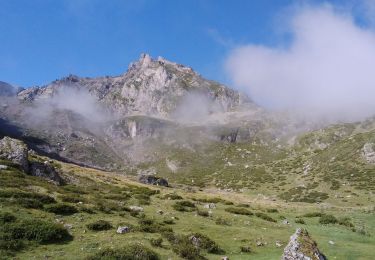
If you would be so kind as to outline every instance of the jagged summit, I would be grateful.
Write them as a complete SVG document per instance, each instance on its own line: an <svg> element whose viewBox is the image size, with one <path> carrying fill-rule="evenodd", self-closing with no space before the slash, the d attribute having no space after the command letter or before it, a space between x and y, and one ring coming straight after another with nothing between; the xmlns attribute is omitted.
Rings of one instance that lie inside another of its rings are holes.
<svg viewBox="0 0 375 260"><path fill-rule="evenodd" d="M162 117L168 117L176 108L181 101L188 95L192 93L198 93L208 99L216 103L222 112L228 111L244 103L249 102L249 98L245 95L214 81L208 80L202 77L191 68L172 62L160 57L156 59L151 58L148 54L141 54L140 59L133 63L131 63L127 72L122 75L113 77L83 78L73 75L55 81L45 86L30 88L25 90L18 94L19 99L31 102L38 99L52 97L63 87L73 88L87 91L104 105L114 112L123 115L141 114Z"/></svg>

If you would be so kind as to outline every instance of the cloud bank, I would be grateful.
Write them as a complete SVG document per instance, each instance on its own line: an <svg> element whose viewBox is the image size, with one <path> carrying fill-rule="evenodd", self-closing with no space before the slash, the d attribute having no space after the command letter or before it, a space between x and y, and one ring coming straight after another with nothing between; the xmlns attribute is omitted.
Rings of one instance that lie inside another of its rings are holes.
<svg viewBox="0 0 375 260"><path fill-rule="evenodd" d="M375 32L370 29L356 24L353 16L348 13L338 12L332 6L325 6L301 8L293 14L288 22L288 29L292 37L288 47L269 47L250 44L233 49L226 61L225 67L235 86L247 92L255 102L266 107L274 109L285 109L299 112L305 115L317 116L329 119L349 121L362 119L375 114Z"/></svg>

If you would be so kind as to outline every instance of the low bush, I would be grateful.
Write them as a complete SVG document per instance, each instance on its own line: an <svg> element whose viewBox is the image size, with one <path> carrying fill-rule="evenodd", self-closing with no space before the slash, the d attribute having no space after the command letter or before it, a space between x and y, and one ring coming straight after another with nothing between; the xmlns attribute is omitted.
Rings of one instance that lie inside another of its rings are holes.
<svg viewBox="0 0 375 260"><path fill-rule="evenodd" d="M16 221L16 217L10 213L8 212L2 212L4 213L0 213L0 222L1 224L8 223Z"/></svg>
<svg viewBox="0 0 375 260"><path fill-rule="evenodd" d="M174 193L169 193L171 194L167 194L162 198L172 200L181 200L184 198L179 195Z"/></svg>
<svg viewBox="0 0 375 260"><path fill-rule="evenodd" d="M350 228L354 228L354 224L351 222L350 218L346 217L342 217L338 219L337 223L340 225L345 226Z"/></svg>
<svg viewBox="0 0 375 260"><path fill-rule="evenodd" d="M332 215L324 215L320 217L319 222L319 223L324 225L327 224L336 224L338 222L337 218Z"/></svg>
<svg viewBox="0 0 375 260"><path fill-rule="evenodd" d="M270 222L277 222L277 221L268 215L264 213L260 212L256 212L255 215L257 217Z"/></svg>
<svg viewBox="0 0 375 260"><path fill-rule="evenodd" d="M93 231L102 231L111 229L112 227L111 223L107 221L103 220L99 220L92 223L86 225L88 229L92 230Z"/></svg>
<svg viewBox="0 0 375 260"><path fill-rule="evenodd" d="M176 211L187 212L192 211L196 208L195 204L190 201L182 200L184 201L178 201L172 206Z"/></svg>
<svg viewBox="0 0 375 260"><path fill-rule="evenodd" d="M78 212L78 209L72 205L59 203L60 204L56 204L48 205L44 207L45 211L57 214L64 215L70 215Z"/></svg>
<svg viewBox="0 0 375 260"><path fill-rule="evenodd" d="M158 254L150 249L141 244L132 244L125 247L121 248L114 249L110 248L100 250L100 251L93 255L86 258L88 260L101 260L106 259L111 260L109 259L128 260L159 260L160 258Z"/></svg>
<svg viewBox="0 0 375 260"><path fill-rule="evenodd" d="M139 226L138 225L137 230L141 232L154 233L161 232L172 231L172 229L168 227L166 227L161 224L156 222L152 219L145 218L141 218L138 222Z"/></svg>
<svg viewBox="0 0 375 260"><path fill-rule="evenodd" d="M307 223L303 220L305 219L300 218L296 218L295 221L295 223L300 224L305 224Z"/></svg>
<svg viewBox="0 0 375 260"><path fill-rule="evenodd" d="M302 216L307 218L320 217L321 217L326 214L319 212L310 212L312 213L307 213Z"/></svg>
<svg viewBox="0 0 375 260"><path fill-rule="evenodd" d="M43 203L35 199L19 198L20 199L16 199L15 202L16 204L22 207L30 209L43 209Z"/></svg>
<svg viewBox="0 0 375 260"><path fill-rule="evenodd" d="M252 250L250 246L241 246L240 249L240 251L244 253L248 253L252 252Z"/></svg>
<svg viewBox="0 0 375 260"><path fill-rule="evenodd" d="M170 225L175 224L174 220L172 219L167 219L162 221L164 222L162 223Z"/></svg>
<svg viewBox="0 0 375 260"><path fill-rule="evenodd" d="M164 232L163 235L170 243L172 247L172 249L176 254L185 259L193 260L198 259L202 259L202 256L200 255L200 251L199 247L194 246L189 238L189 237L181 235L177 235L172 232Z"/></svg>
<svg viewBox="0 0 375 260"><path fill-rule="evenodd" d="M270 213L278 213L279 212L278 209L274 208L271 208L267 209L267 212Z"/></svg>
<svg viewBox="0 0 375 260"><path fill-rule="evenodd" d="M230 226L231 224L231 222L227 219L220 217L218 217L215 221L216 224L219 225L223 225Z"/></svg>
<svg viewBox="0 0 375 260"><path fill-rule="evenodd" d="M81 197L76 195L62 195L64 196L60 196L60 198L63 202L74 203L83 202L84 200L85 199Z"/></svg>
<svg viewBox="0 0 375 260"><path fill-rule="evenodd" d="M205 235L204 235L200 233L193 233L189 235L188 236L191 241L195 246L205 250L209 253L218 254L224 253L224 250L221 249L217 243Z"/></svg>
<svg viewBox="0 0 375 260"><path fill-rule="evenodd" d="M5 234L11 240L26 240L35 241L39 243L50 243L59 242L71 239L72 237L65 228L61 225L50 222L33 219L34 220L24 220L17 222L11 223L2 227L1 233Z"/></svg>
<svg viewBox="0 0 375 260"><path fill-rule="evenodd" d="M163 239L161 238L153 238L151 239L150 240L150 244L155 247L162 247Z"/></svg>
<svg viewBox="0 0 375 260"><path fill-rule="evenodd" d="M229 207L224 210L228 212L229 212L229 213L241 215L245 215L249 216L254 214L253 213L247 209L245 208L243 208Z"/></svg>

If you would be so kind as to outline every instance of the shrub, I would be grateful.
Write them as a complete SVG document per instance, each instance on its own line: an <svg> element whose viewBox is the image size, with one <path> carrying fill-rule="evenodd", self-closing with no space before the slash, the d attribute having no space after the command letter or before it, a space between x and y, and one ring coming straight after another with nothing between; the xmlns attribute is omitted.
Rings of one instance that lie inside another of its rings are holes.
<svg viewBox="0 0 375 260"><path fill-rule="evenodd" d="M33 199L20 198L15 201L16 204L22 207L32 209L42 209L43 207L43 203L40 202L40 201Z"/></svg>
<svg viewBox="0 0 375 260"><path fill-rule="evenodd" d="M71 239L72 237L65 228L61 225L50 222L43 221L34 219L35 220L25 220L7 225L3 228L3 232L9 236L9 238L17 240L18 239L22 239L36 241L40 243L49 243L58 242Z"/></svg>
<svg viewBox="0 0 375 260"><path fill-rule="evenodd" d="M174 193L169 193L171 194L167 194L162 198L172 200L181 200L184 198L179 195Z"/></svg>
<svg viewBox="0 0 375 260"><path fill-rule="evenodd" d="M300 218L296 218L295 223L300 224L306 224L304 220L305 219Z"/></svg>
<svg viewBox="0 0 375 260"><path fill-rule="evenodd" d="M253 213L247 209L245 208L243 208L229 207L224 210L226 211L233 214L244 215L249 215L247 216L253 215Z"/></svg>
<svg viewBox="0 0 375 260"><path fill-rule="evenodd" d="M239 204L235 206L238 207L249 208L250 206L250 205L242 203L243 204Z"/></svg>
<svg viewBox="0 0 375 260"><path fill-rule="evenodd" d="M77 208L71 205L67 204L55 204L51 205L46 205L44 209L48 212L51 212L56 214L65 215L70 215L78 212Z"/></svg>
<svg viewBox="0 0 375 260"><path fill-rule="evenodd" d="M92 223L86 225L88 229L92 230L93 231L102 231L111 229L112 227L111 223L107 221L103 220L99 220Z"/></svg>
<svg viewBox="0 0 375 260"><path fill-rule="evenodd" d="M324 215L320 217L319 222L321 224L335 224L339 221L332 215Z"/></svg>
<svg viewBox="0 0 375 260"><path fill-rule="evenodd" d="M153 238L150 240L150 244L155 247L162 247L163 239L161 238L157 238L153 239Z"/></svg>
<svg viewBox="0 0 375 260"><path fill-rule="evenodd" d="M223 225L230 226L231 224L229 220L221 217L220 217L216 219L215 222L217 225Z"/></svg>
<svg viewBox="0 0 375 260"><path fill-rule="evenodd" d="M260 212L256 212L255 215L256 217L257 215L257 217L270 222L277 222L277 221L268 215L264 213Z"/></svg>
<svg viewBox="0 0 375 260"><path fill-rule="evenodd" d="M267 212L270 213L278 213L279 212L278 209L274 208L267 209Z"/></svg>
<svg viewBox="0 0 375 260"><path fill-rule="evenodd" d="M341 225L351 228L354 228L354 224L349 220L351 219L347 217L343 217L338 219L338 224Z"/></svg>
<svg viewBox="0 0 375 260"><path fill-rule="evenodd" d="M16 217L10 213L8 212L2 212L4 213L0 213L0 223L4 224L5 223L14 222L16 219Z"/></svg>
<svg viewBox="0 0 375 260"><path fill-rule="evenodd" d="M155 222L153 219L143 218L138 221L139 225L137 228L138 231L150 233L155 233L159 232L172 231L172 229L167 227L165 227L159 223Z"/></svg>
<svg viewBox="0 0 375 260"><path fill-rule="evenodd" d="M191 240L194 245L199 247L199 248L207 250L208 254L209 253L217 254L224 253L224 249L223 251L216 242L212 240L208 237L200 233L194 233L189 235L190 240Z"/></svg>
<svg viewBox="0 0 375 260"><path fill-rule="evenodd" d="M177 201L173 206L173 208L177 211L185 212L192 211L196 208L195 204L189 201L184 200L182 201Z"/></svg>
<svg viewBox="0 0 375 260"><path fill-rule="evenodd" d="M312 213L307 213L302 216L305 217L310 218L317 217L321 217L326 214L319 212L310 212Z"/></svg>
<svg viewBox="0 0 375 260"><path fill-rule="evenodd" d="M162 221L164 222L162 223L170 225L175 224L174 220L172 219L167 219Z"/></svg>
<svg viewBox="0 0 375 260"><path fill-rule="evenodd" d="M164 232L163 235L167 240L171 243L172 249L176 254L185 259L189 259L193 260L202 258L200 254L200 249L192 244L190 239L187 236L177 235L172 232Z"/></svg>
<svg viewBox="0 0 375 260"><path fill-rule="evenodd" d="M98 260L108 259L131 260L158 260L160 259L159 255L150 249L146 247L141 244L132 244L123 248L111 249L113 248L103 249L101 250L94 255L87 258L87 260Z"/></svg>
<svg viewBox="0 0 375 260"><path fill-rule="evenodd" d="M64 202L73 203L77 203L84 200L83 198L76 195L64 195L59 198Z"/></svg>
<svg viewBox="0 0 375 260"><path fill-rule="evenodd" d="M240 249L240 251L244 253L248 253L252 252L251 247L249 246L241 246Z"/></svg>

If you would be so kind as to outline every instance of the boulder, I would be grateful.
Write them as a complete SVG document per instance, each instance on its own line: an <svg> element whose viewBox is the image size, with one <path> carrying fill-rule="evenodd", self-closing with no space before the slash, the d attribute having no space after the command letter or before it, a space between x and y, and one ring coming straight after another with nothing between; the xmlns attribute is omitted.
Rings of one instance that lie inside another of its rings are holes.
<svg viewBox="0 0 375 260"><path fill-rule="evenodd" d="M119 226L117 229L116 233L121 234L128 233L130 230L131 229L127 226Z"/></svg>
<svg viewBox="0 0 375 260"><path fill-rule="evenodd" d="M8 166L4 165L0 165L0 170L4 170L8 169Z"/></svg>
<svg viewBox="0 0 375 260"><path fill-rule="evenodd" d="M134 212L142 212L145 210L141 207L137 206L130 206L129 209Z"/></svg>
<svg viewBox="0 0 375 260"><path fill-rule="evenodd" d="M204 207L204 208L209 209L215 209L216 208L216 204L214 203L207 203L209 204L205 204Z"/></svg>
<svg viewBox="0 0 375 260"><path fill-rule="evenodd" d="M0 159L8 160L20 167L20 168L26 172L28 172L29 167L28 158L28 149L26 144L19 140L8 137L4 137L4 138L0 140Z"/></svg>
<svg viewBox="0 0 375 260"><path fill-rule="evenodd" d="M319 250L316 243L309 235L306 229L298 228L295 233L291 236L288 244L285 248L281 260L326 260L326 258Z"/></svg>
<svg viewBox="0 0 375 260"><path fill-rule="evenodd" d="M32 162L30 166L30 169L29 173L30 175L46 179L52 182L57 185L63 185L64 181L56 170L51 164L47 162L43 163L37 162Z"/></svg>
<svg viewBox="0 0 375 260"><path fill-rule="evenodd" d="M158 177L151 175L141 175L139 178L139 182L150 185L154 185L168 187L168 181L163 178Z"/></svg>

